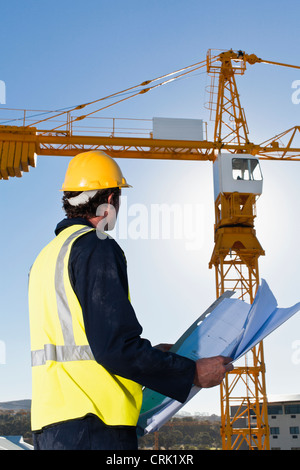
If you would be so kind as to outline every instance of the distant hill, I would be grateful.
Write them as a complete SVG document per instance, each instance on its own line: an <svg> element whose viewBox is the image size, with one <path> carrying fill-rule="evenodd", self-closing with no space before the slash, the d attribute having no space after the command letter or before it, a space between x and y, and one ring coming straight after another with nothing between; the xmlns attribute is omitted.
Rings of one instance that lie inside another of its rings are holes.
<svg viewBox="0 0 300 470"><path fill-rule="evenodd" d="M22 409L23 410L30 410L31 406L31 401L30 399L26 399L24 400L20 400L5 402L0 403L0 410L13 410L17 411Z"/></svg>

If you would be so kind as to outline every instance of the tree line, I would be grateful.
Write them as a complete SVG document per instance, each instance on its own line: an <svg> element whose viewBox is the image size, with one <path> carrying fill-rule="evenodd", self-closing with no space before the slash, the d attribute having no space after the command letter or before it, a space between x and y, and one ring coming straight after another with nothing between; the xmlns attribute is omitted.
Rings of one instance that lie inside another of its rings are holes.
<svg viewBox="0 0 300 470"><path fill-rule="evenodd" d="M23 436L24 441L32 445L32 440L30 411L26 410L21 410L17 411L11 410L0 410L0 436Z"/></svg>
<svg viewBox="0 0 300 470"><path fill-rule="evenodd" d="M187 450L200 450L221 449L222 445L220 431L220 419L197 417L177 417L179 418L174 418L163 426L157 433L152 433L139 439L139 449L170 450L182 449Z"/></svg>

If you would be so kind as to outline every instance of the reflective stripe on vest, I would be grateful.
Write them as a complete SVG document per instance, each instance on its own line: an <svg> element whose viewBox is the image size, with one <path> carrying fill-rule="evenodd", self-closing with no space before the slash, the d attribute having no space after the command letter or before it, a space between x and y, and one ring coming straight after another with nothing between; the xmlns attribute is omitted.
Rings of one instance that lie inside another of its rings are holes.
<svg viewBox="0 0 300 470"><path fill-rule="evenodd" d="M82 417L92 412L108 425L135 426L138 419L142 402L142 389L141 385L112 373L96 362L93 355L86 336L81 306L71 284L68 270L70 253L74 242L80 237L95 229L80 225L74 226L65 229L42 250L31 268L29 282L29 308L30 316L32 372L32 407L31 412L32 430L36 431L54 423Z"/></svg>
<svg viewBox="0 0 300 470"><path fill-rule="evenodd" d="M91 350L89 346L84 345L80 346L73 345L67 346L58 346L50 344L45 344L44 349L33 351L31 353L32 366L36 366L45 365L46 361L65 362L70 361L74 361L95 360Z"/></svg>

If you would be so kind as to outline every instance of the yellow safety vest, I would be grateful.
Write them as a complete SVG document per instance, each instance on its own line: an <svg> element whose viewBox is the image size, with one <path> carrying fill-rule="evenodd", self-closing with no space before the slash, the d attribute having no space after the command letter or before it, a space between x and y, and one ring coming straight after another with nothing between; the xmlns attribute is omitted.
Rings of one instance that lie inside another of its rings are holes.
<svg viewBox="0 0 300 470"><path fill-rule="evenodd" d="M41 251L31 269L29 281L29 304L32 359L32 408L31 412L32 430L39 430L47 425L85 416L89 413L96 414L106 425L123 425L136 426L142 402L142 386L130 380L113 374L95 361L86 336L81 306L73 289L69 278L68 265L71 249L75 240L94 229L83 225L74 225L65 229Z"/></svg>

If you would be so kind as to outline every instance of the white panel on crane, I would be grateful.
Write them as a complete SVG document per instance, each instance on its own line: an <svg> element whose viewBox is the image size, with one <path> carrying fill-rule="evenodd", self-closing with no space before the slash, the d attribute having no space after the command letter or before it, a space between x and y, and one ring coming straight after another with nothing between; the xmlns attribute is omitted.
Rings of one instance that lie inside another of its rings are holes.
<svg viewBox="0 0 300 470"><path fill-rule="evenodd" d="M203 141L203 120L197 119L169 118L153 117L153 139L172 140L180 140Z"/></svg>

